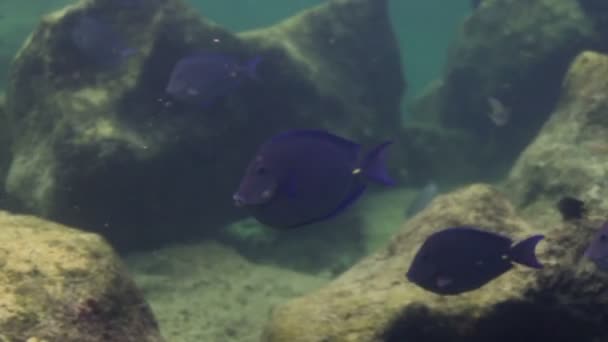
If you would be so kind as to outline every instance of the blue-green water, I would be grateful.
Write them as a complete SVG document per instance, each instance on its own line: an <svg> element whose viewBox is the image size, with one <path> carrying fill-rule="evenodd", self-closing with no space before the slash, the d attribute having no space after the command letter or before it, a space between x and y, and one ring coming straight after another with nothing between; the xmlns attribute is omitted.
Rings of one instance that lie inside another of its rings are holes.
<svg viewBox="0 0 608 342"><path fill-rule="evenodd" d="M406 71L406 76L409 86L408 96L412 96L418 93L432 80L438 77L445 61L446 51L464 17L471 12L469 1L463 0L448 1L436 0L391 0L390 5L390 13L394 29L403 52L402 56ZM227 0L223 1L215 0L200 1L191 1L205 15L223 25L237 31L246 30L273 24L302 10L324 2L325 1L299 0L288 1L274 0Z"/></svg>

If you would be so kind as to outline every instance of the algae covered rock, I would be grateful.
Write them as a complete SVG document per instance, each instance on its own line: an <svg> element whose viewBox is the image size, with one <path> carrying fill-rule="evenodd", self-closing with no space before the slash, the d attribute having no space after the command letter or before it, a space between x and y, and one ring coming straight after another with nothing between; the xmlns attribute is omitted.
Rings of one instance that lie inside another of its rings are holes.
<svg viewBox="0 0 608 342"><path fill-rule="evenodd" d="M239 216L230 199L248 161L258 145L271 135L288 128L322 128L370 145L398 134L400 97L405 87L401 72L399 50L389 24L386 0L335 0L297 15L269 28L234 34L203 18L183 2L177 0L139 1L131 6L119 6L125 2L98 0L78 3L44 17L15 58L7 96L7 109L14 136L12 143L13 157L6 182L6 191L31 212L102 233L118 246L149 245L194 235L209 234L200 230L201 221L208 230ZM219 51L245 60L257 56L262 58L257 77L209 106L190 106L167 100L165 89L174 64L184 56L201 50ZM86 62L70 42L71 30L83 15L98 18L123 34L127 45L138 51L119 66L114 68L99 68Z"/></svg>
<svg viewBox="0 0 608 342"><path fill-rule="evenodd" d="M560 85L569 65L577 54L587 49L598 49L606 47L594 19L576 0L547 0L529 1L507 0L484 1L464 22L455 41L451 47L442 81L434 83L427 92L413 102L411 109L414 119L423 121L433 120L447 128L462 130L476 139L478 148L473 151L468 144L462 147L462 152L470 161L466 163L445 163L444 169L457 169L462 165L474 165L479 171L471 174L470 180L476 180L494 174L505 175L518 155L532 140L552 111L559 97ZM500 102L511 115L505 126L496 126L489 116L491 110L490 99Z"/></svg>
<svg viewBox="0 0 608 342"><path fill-rule="evenodd" d="M19 216L0 211L0 310L0 341L33 341L100 342L104 341L127 342L163 342L151 311L110 246L99 235L87 233L29 216Z"/></svg>
<svg viewBox="0 0 608 342"><path fill-rule="evenodd" d="M534 226L519 218L506 198L494 189L484 185L473 185L435 199L429 207L404 224L402 229L385 248L363 260L328 285L313 293L293 300L276 308L265 332L264 342L328 341L337 342L394 342L413 341L420 342L453 341L461 342L516 341L555 340L564 341L599 341L608 338L605 327L608 322L608 275L597 272L590 263L581 261L579 254L597 227L595 222L584 222L577 226ZM490 231L503 233L518 240L536 233L546 234L546 240L539 246L538 255L546 267L540 271L518 266L478 290L455 296L441 296L425 291L406 280L405 274L418 248L432 232L455 225L476 225Z"/></svg>
<svg viewBox="0 0 608 342"><path fill-rule="evenodd" d="M505 185L506 190L517 204L532 213L537 213L540 208L552 207L562 196L576 196L588 202L588 207L596 211L608 211L608 139L608 80L605 76L608 71L608 55L591 52L585 52L580 54L572 64L564 82L559 104L536 138L521 155L511 171Z"/></svg>

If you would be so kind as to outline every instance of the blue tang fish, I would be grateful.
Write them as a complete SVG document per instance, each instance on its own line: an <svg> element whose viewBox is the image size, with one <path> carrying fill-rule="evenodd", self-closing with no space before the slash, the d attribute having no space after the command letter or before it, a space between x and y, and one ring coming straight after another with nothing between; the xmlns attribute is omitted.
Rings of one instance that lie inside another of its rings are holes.
<svg viewBox="0 0 608 342"><path fill-rule="evenodd" d="M121 63L128 57L134 54L136 50L127 46L122 36L115 31L104 21L96 17L85 15L79 18L71 30L71 38L72 42L79 52L88 60L100 66L115 66Z"/></svg>
<svg viewBox="0 0 608 342"><path fill-rule="evenodd" d="M166 88L166 92L179 102L196 105L206 106L210 105L217 99L226 95L235 89L246 79L257 79L256 71L258 64L262 61L261 57L255 57L243 63L236 56L215 52L197 52L178 61L172 71L169 82Z"/></svg>
<svg viewBox="0 0 608 342"><path fill-rule="evenodd" d="M386 185L394 185L393 181L388 175L385 167L386 151L391 142L387 141L377 146L363 156L359 144L321 130L291 130L275 136L261 146L247 168L238 190L233 196L236 206L247 208L255 218L262 223L275 228L293 228L328 219L344 210L361 196L370 181Z"/></svg>
<svg viewBox="0 0 608 342"><path fill-rule="evenodd" d="M545 237L541 235L535 235L515 244L509 237L471 227L452 227L435 233L428 237L418 251L406 275L408 280L429 291L443 295L453 295L477 289L513 268L513 262L534 268L543 268L535 254L536 245Z"/></svg>
<svg viewBox="0 0 608 342"><path fill-rule="evenodd" d="M592 261L600 270L604 271L608 271L608 220L602 226L599 231L595 234L586 250L584 255Z"/></svg>

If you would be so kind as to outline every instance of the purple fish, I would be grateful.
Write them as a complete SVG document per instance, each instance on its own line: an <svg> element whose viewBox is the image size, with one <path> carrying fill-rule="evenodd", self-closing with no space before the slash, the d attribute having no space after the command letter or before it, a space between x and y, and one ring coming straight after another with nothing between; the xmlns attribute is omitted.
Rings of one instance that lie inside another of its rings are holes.
<svg viewBox="0 0 608 342"><path fill-rule="evenodd" d="M291 130L275 136L261 146L247 168L238 190L233 197L236 205L248 209L257 220L269 226L277 228L292 228L328 219L344 210L357 200L365 190L369 181L387 185L395 184L388 175L385 167L386 149L391 142L382 143L371 150L362 158L360 145L356 143L320 130Z"/></svg>
<svg viewBox="0 0 608 342"><path fill-rule="evenodd" d="M246 79L257 79L256 70L262 59L258 57L249 60L244 63L234 56L215 52L199 52L179 60L172 71L166 92L178 101L188 104L207 106L211 104L217 99L226 95L235 89Z"/></svg>
<svg viewBox="0 0 608 342"><path fill-rule="evenodd" d="M535 254L536 245L545 237L541 235L534 235L514 245L512 240L505 236L471 227L453 227L435 233L428 237L417 253L406 275L410 281L427 290L441 295L453 295L477 289L513 268L513 263L517 263L534 268L543 268Z"/></svg>
<svg viewBox="0 0 608 342"><path fill-rule="evenodd" d="M96 64L102 66L115 66L123 62L126 58L135 53L135 49L128 47L125 42L122 36L115 31L104 21L96 17L86 15L79 17L71 31L71 41L83 57Z"/></svg>
<svg viewBox="0 0 608 342"><path fill-rule="evenodd" d="M608 221L606 221L592 239L590 244L585 252L585 256L595 263L598 268L604 271L608 271Z"/></svg>

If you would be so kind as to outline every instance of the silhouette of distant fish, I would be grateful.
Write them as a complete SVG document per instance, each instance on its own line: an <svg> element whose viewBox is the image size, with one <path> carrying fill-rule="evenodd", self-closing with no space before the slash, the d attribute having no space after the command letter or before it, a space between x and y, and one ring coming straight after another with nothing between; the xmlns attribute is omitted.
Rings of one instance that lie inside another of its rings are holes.
<svg viewBox="0 0 608 342"><path fill-rule="evenodd" d="M488 113L488 116L493 123L498 127L502 127L509 123L511 116L511 112L501 101L493 97L487 99L490 110Z"/></svg>
<svg viewBox="0 0 608 342"><path fill-rule="evenodd" d="M166 92L179 102L190 104L205 106L212 104L215 100L228 94L235 89L246 79L257 79L256 72L258 64L262 61L261 57L255 57L243 63L237 57L227 54L215 52L199 52L183 58L177 62L171 74L169 83L166 88Z"/></svg>
<svg viewBox="0 0 608 342"><path fill-rule="evenodd" d="M590 243L584 254L588 258L595 263L598 268L604 271L608 271L608 220L602 226L599 231L595 234Z"/></svg>
<svg viewBox="0 0 608 342"><path fill-rule="evenodd" d="M78 18L71 30L71 41L82 56L92 63L102 66L115 66L119 64L137 51L127 46L122 36L111 28L105 21L97 17L84 15Z"/></svg>
<svg viewBox="0 0 608 342"><path fill-rule="evenodd" d="M261 223L277 228L292 228L324 220L341 212L357 200L367 187L367 183L371 181L386 185L394 185L385 168L386 150L391 142L385 142L375 147L362 158L359 144L321 130L291 130L275 136L261 146L248 166L240 185L233 198L237 206L246 208Z"/></svg>
<svg viewBox="0 0 608 342"><path fill-rule="evenodd" d="M562 216L563 220L567 221L575 219L582 219L586 211L585 204L584 202L580 200L573 197L568 197L568 196L560 199L557 204L557 207Z"/></svg>
<svg viewBox="0 0 608 342"><path fill-rule="evenodd" d="M481 0L471 0L471 6L473 9L477 9L481 3L483 1Z"/></svg>
<svg viewBox="0 0 608 342"><path fill-rule="evenodd" d="M408 207L406 213L406 217L411 217L418 213L426 208L429 204L437 195L439 190L437 186L434 182L430 182L420 191L416 197Z"/></svg>
<svg viewBox="0 0 608 342"><path fill-rule="evenodd" d="M418 251L406 275L410 281L427 290L441 295L453 295L477 289L513 268L513 262L535 268L543 268L535 255L536 244L544 238L541 234L530 237L514 245L512 240L505 236L471 227L453 227L435 233L428 237Z"/></svg>

